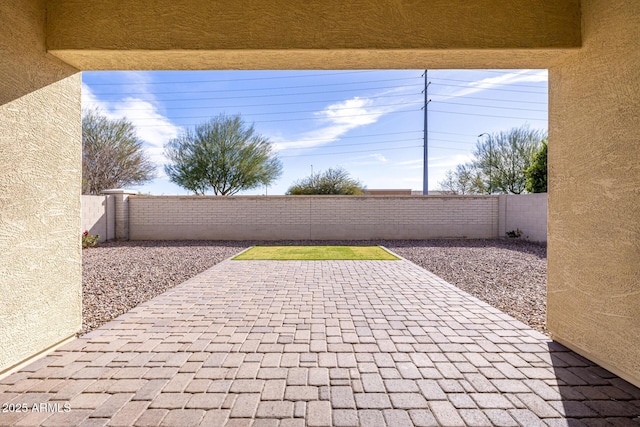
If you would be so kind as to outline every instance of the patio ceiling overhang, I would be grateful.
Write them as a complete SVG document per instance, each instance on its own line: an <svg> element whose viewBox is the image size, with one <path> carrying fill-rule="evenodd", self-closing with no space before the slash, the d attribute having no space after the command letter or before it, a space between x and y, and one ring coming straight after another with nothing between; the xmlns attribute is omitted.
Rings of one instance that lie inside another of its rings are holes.
<svg viewBox="0 0 640 427"><path fill-rule="evenodd" d="M350 1L347 8L341 0L305 2L304 9L287 0L241 1L157 0L153 1L123 0L117 2L69 0L48 2L46 35L48 52L81 70L128 69L222 69L425 68L465 68L502 67L509 68L542 67L555 61L565 51L581 47L580 1L576 0L511 0L453 1L448 0L376 2L365 0Z"/></svg>

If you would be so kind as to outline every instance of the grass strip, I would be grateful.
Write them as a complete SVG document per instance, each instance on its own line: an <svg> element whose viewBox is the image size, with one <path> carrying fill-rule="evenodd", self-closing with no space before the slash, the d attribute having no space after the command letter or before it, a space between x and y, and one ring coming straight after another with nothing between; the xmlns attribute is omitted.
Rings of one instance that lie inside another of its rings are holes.
<svg viewBox="0 0 640 427"><path fill-rule="evenodd" d="M398 260L399 258L378 246L255 246L233 258L233 260Z"/></svg>

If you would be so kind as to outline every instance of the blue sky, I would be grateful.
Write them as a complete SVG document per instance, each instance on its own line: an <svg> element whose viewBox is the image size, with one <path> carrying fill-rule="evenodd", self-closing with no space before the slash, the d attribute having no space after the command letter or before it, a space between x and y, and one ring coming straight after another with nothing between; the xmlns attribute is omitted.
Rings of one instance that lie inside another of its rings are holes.
<svg viewBox="0 0 640 427"><path fill-rule="evenodd" d="M133 123L151 158L158 166L158 177L151 183L130 189L156 195L190 194L169 181L162 167L166 162L163 152L163 145L184 130L219 114L240 114L247 123L253 123L257 132L269 138L283 164L283 173L280 179L268 188L257 188L240 194L283 194L295 180L337 166L343 167L370 189L392 188L422 190L424 103L424 70L367 70L299 71L207 71L83 72L83 108L97 108L110 117L125 117ZM436 190L446 171L470 160L479 134L498 132L526 124L533 128L547 130L547 70L429 70L428 106L429 152L429 190Z"/></svg>

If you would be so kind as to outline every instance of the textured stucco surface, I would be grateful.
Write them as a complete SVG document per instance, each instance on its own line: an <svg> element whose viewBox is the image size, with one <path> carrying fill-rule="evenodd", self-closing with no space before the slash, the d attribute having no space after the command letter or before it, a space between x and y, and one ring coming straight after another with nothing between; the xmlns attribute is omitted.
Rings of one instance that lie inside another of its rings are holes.
<svg viewBox="0 0 640 427"><path fill-rule="evenodd" d="M80 74L73 68L46 54L44 37L45 17L44 1L6 0L0 3L0 53L0 252L0 372L76 333L81 328L81 259L79 233L80 223L80 176L81 172L80 117Z"/></svg>
<svg viewBox="0 0 640 427"><path fill-rule="evenodd" d="M580 0L475 0L471 2L452 2L448 0L414 1L327 0L301 3L288 0L237 1L163 0L135 0L107 1L68 0L48 2L47 44L51 53L80 68L87 69L137 69L334 68L429 68L489 66L524 67L544 59L557 56L559 49L580 47ZM486 55L486 49L493 49L491 56Z"/></svg>
<svg viewBox="0 0 640 427"><path fill-rule="evenodd" d="M611 2L606 0L584 0L582 5L583 17L583 48L566 57L563 63L550 69L549 219L548 266L548 327L554 338L640 386L640 70L640 2L633 0Z"/></svg>

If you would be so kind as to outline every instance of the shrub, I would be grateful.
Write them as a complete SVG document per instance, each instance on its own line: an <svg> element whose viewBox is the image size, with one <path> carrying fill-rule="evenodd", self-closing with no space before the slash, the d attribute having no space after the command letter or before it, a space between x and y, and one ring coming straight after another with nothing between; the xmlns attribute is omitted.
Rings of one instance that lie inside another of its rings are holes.
<svg viewBox="0 0 640 427"><path fill-rule="evenodd" d="M88 231L84 231L82 235L82 248L84 249L90 247L94 247L98 243L99 235L90 235Z"/></svg>
<svg viewBox="0 0 640 427"><path fill-rule="evenodd" d="M522 229L521 231L518 227L516 230L514 230L506 232L507 237L514 238L518 238L522 236Z"/></svg>

